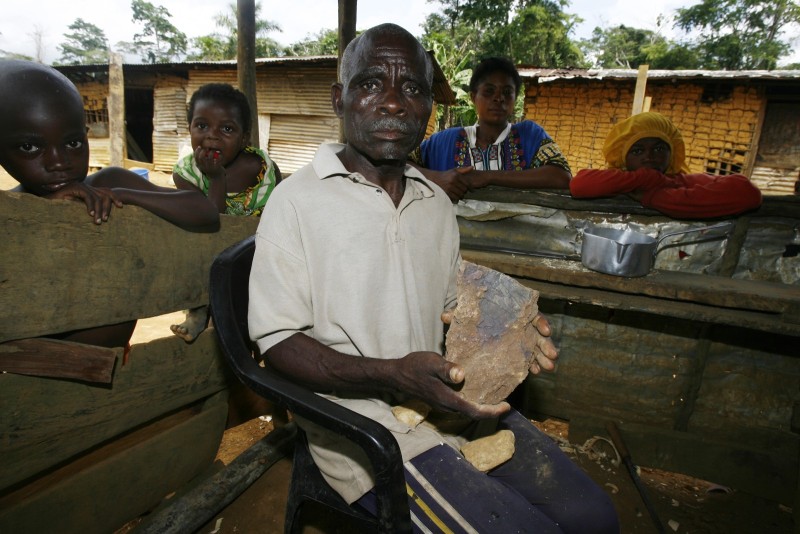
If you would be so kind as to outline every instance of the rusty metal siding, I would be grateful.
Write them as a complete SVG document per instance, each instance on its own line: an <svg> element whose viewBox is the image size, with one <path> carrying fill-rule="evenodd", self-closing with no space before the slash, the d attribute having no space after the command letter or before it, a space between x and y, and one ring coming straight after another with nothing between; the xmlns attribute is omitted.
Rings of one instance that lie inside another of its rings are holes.
<svg viewBox="0 0 800 534"><path fill-rule="evenodd" d="M330 86L336 79L336 68L312 67L290 67L271 68L268 72L257 72L256 93L259 114L334 116L330 98ZM190 71L186 92L187 101L200 86L209 83L228 83L238 88L236 69L229 70L196 70Z"/></svg>
<svg viewBox="0 0 800 534"><path fill-rule="evenodd" d="M257 93L259 113L290 115L307 115L329 117L335 117L331 103L331 86L336 80L336 68L322 68L294 67L290 68L271 69L269 73L259 73L257 79Z"/></svg>
<svg viewBox="0 0 800 534"><path fill-rule="evenodd" d="M156 82L154 89L153 146L153 163L156 170L170 172L177 161L181 145L189 142L189 135L186 117L186 81L177 77L164 77Z"/></svg>
<svg viewBox="0 0 800 534"><path fill-rule="evenodd" d="M268 150L269 155L278 165L283 175L287 176L311 161L318 146L323 142L336 141L338 137L338 121L337 117L300 115L288 115L272 114Z"/></svg>
<svg viewBox="0 0 800 534"><path fill-rule="evenodd" d="M238 88L237 79L237 73L235 67L230 70L193 70L189 72L189 78L186 87L186 101L187 105L193 93L203 85L210 83L226 83Z"/></svg>

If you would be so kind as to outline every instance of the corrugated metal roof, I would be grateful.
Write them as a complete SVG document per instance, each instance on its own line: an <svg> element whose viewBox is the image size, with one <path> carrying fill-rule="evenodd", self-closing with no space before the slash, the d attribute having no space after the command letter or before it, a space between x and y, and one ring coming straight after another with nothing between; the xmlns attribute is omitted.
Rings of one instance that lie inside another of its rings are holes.
<svg viewBox="0 0 800 534"><path fill-rule="evenodd" d="M169 63L143 64L123 63L123 75L126 71L157 72L175 74L203 68L210 69L235 69L237 65L237 60L224 60L220 61L193 61ZM301 64L305 66L316 65L336 67L337 57L333 55L326 55L322 56L298 56L256 59L256 69ZM428 53L432 60L434 68L434 79L433 90L435 102L445 104L455 104L455 94L434 56L431 50ZM68 76L79 77L84 74L108 71L108 64L94 64L92 65L59 65L54 67Z"/></svg>
<svg viewBox="0 0 800 534"><path fill-rule="evenodd" d="M773 81L800 81L800 70L748 70L736 71L714 70L649 70L647 74L648 80L658 79L707 80L724 80L757 79ZM548 69L519 66L518 71L523 79L534 79L538 83L545 83L558 80L577 79L590 79L594 80L613 79L636 79L639 70L633 69Z"/></svg>

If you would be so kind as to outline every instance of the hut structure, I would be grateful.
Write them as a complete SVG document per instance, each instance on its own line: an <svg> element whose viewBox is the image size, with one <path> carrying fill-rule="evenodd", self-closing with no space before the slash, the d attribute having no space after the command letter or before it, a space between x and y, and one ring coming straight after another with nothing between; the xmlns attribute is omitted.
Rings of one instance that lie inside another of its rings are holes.
<svg viewBox="0 0 800 534"><path fill-rule="evenodd" d="M333 56L297 57L256 59L259 141L277 163L284 175L290 174L309 162L320 143L337 140L339 136L339 122L331 107L330 88L337 78L337 58ZM207 83L228 83L237 87L237 65L235 60L212 62L192 62L161 64L123 64L127 157L136 165L169 172L182 152L190 143L186 114L188 102L195 90ZM97 168L109 165L110 133L108 123L108 65L79 65L56 67L74 82L83 96L90 133L91 166ZM435 60L434 99L439 103L452 103L456 97ZM434 130L433 116L428 129Z"/></svg>
<svg viewBox="0 0 800 534"><path fill-rule="evenodd" d="M687 163L691 172L706 172L718 175L741 173L750 177L765 194L793 194L800 175L800 71L692 71L650 70L647 74L646 92L649 109L668 116L682 132L686 142ZM564 151L574 171L584 168L602 168L604 164L601 149L607 134L614 124L632 115L638 70L561 70L521 67L519 71L525 85L525 117L534 120L543 126Z"/></svg>

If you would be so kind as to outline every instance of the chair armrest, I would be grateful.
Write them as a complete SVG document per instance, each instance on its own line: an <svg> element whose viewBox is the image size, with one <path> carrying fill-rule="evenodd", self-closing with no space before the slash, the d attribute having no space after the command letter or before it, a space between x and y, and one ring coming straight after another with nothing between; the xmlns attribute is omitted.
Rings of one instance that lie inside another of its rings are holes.
<svg viewBox="0 0 800 534"><path fill-rule="evenodd" d="M370 461L374 476L379 519L391 525L391 518L403 517L408 519L408 524L395 525L394 532L411 531L402 456L396 440L389 430L379 423L316 394L307 388L292 381L269 367L262 367L254 358L246 335L247 327L246 313L235 313L243 306L246 311L247 294L237 296L233 286L235 280L240 292L244 290L241 269L246 263L248 275L254 251L254 238L250 237L222 252L212 265L210 279L210 309L220 346L237 378L260 396L284 406L290 411L346 438L363 449Z"/></svg>
<svg viewBox="0 0 800 534"><path fill-rule="evenodd" d="M239 352L230 362L237 377L246 385L261 396L286 407L290 411L352 441L364 450L370 462L374 473L379 515L385 515L385 519L409 516L402 457L396 440L389 430L379 423L316 394L310 390L287 379L271 368L259 366L248 350L246 354Z"/></svg>

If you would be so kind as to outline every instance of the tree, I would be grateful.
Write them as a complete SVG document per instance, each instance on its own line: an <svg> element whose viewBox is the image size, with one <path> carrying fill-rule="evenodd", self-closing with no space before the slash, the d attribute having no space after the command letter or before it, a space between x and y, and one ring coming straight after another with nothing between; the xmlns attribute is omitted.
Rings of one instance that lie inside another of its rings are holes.
<svg viewBox="0 0 800 534"><path fill-rule="evenodd" d="M35 51L35 55L34 60L39 63L44 63L44 52L46 47L45 40L45 32L42 26L36 23L33 30L29 35L34 43Z"/></svg>
<svg viewBox="0 0 800 534"><path fill-rule="evenodd" d="M288 56L304 56L327 55L336 55L338 52L338 31L335 29L322 29L315 36L306 38L291 45L283 49L283 55Z"/></svg>
<svg viewBox="0 0 800 534"><path fill-rule="evenodd" d="M468 83L472 73L471 65L488 56L504 56L519 64L529 64L545 67L581 66L585 63L582 52L568 36L580 19L561 10L569 3L565 0L428 0L442 5L441 12L429 15L423 26L422 44L433 51L449 82L456 92L457 103L449 108L439 110L440 129L455 124L472 124L477 119L468 94ZM524 100L520 98L517 103L521 107Z"/></svg>
<svg viewBox="0 0 800 534"><path fill-rule="evenodd" d="M700 4L677 10L676 26L690 34L699 35L693 42L704 68L737 70L748 69L774 69L779 58L788 55L791 48L789 43L780 38L788 25L800 22L800 6L793 0L702 0Z"/></svg>
<svg viewBox="0 0 800 534"><path fill-rule="evenodd" d="M484 57L492 55L509 57L512 61L544 67L565 67L583 64L582 52L569 37L575 25L581 21L579 17L564 13L563 9L568 5L568 0L431 0L443 5L441 20L431 21L448 28L452 36L460 42L468 41L475 44L474 48L478 57Z"/></svg>
<svg viewBox="0 0 800 534"><path fill-rule="evenodd" d="M195 60L215 60L236 59L238 50L238 7L236 3L229 3L227 12L218 13L215 17L216 26L223 31L193 39L192 44L195 51L188 55L188 59ZM260 18L261 2L256 2L255 7L256 57L272 57L281 55L282 49L281 45L266 35L271 31L281 31L280 26L271 21Z"/></svg>
<svg viewBox="0 0 800 534"><path fill-rule="evenodd" d="M164 6L157 6L145 0L132 0L131 7L133 14L133 22L143 25L141 33L135 34L132 44L124 42L117 44L122 50L131 53L140 54L142 61L150 63L167 62L179 59L186 52L187 44L187 37L170 22L171 14Z"/></svg>
<svg viewBox="0 0 800 534"><path fill-rule="evenodd" d="M648 64L651 68L662 69L684 69L697 68L699 63L696 53L689 47L668 40L656 32L620 25L615 27L604 29L596 27L590 39L581 41L581 46L587 56L594 57L594 67L635 69L644 64Z"/></svg>
<svg viewBox="0 0 800 534"><path fill-rule="evenodd" d="M108 41L102 29L91 23L85 21L80 17L67 27L73 32L64 34L65 42L58 46L62 54L59 63L76 65L83 64L94 64L107 63L109 58Z"/></svg>

